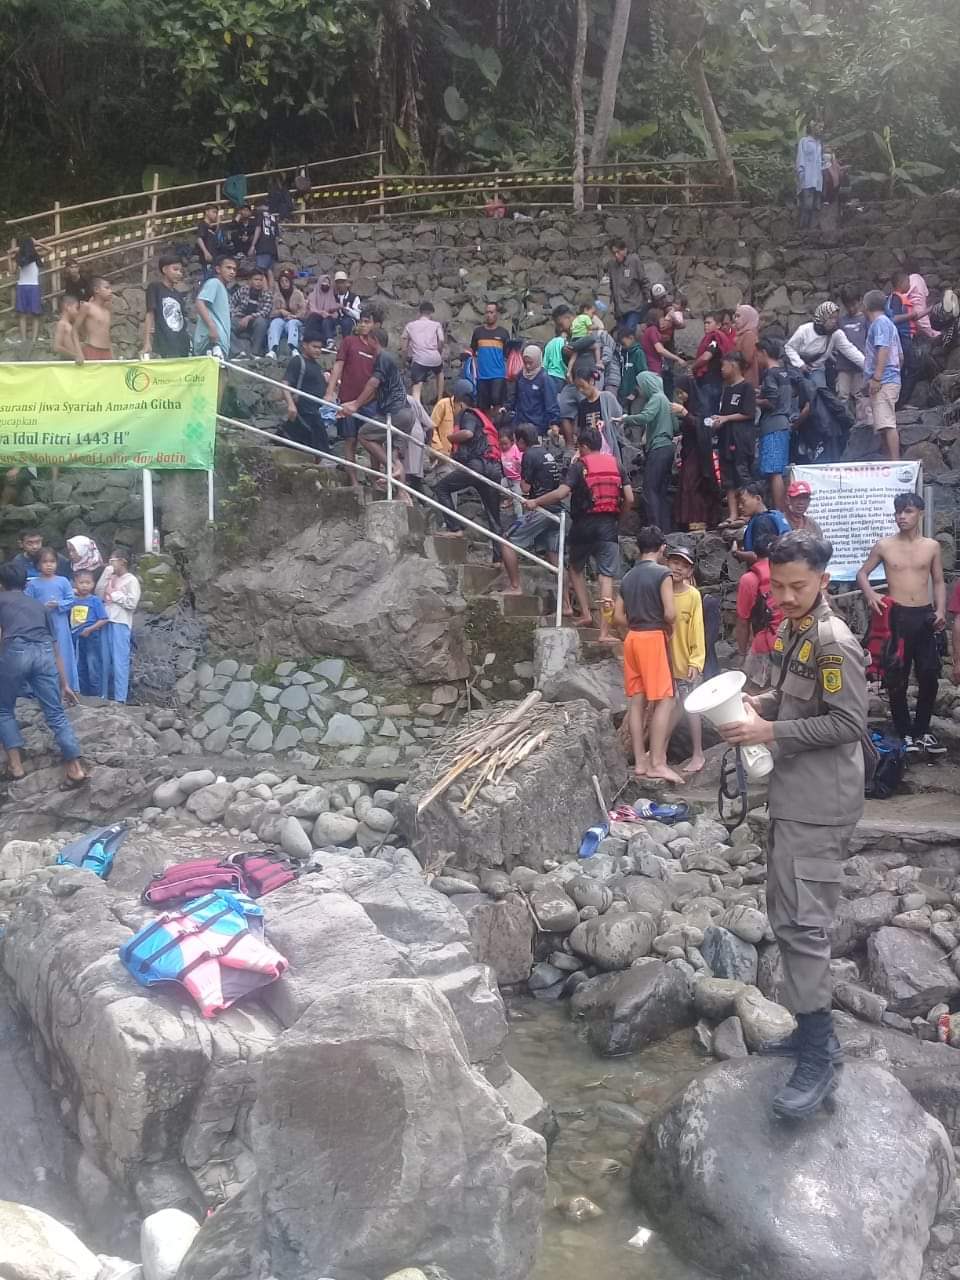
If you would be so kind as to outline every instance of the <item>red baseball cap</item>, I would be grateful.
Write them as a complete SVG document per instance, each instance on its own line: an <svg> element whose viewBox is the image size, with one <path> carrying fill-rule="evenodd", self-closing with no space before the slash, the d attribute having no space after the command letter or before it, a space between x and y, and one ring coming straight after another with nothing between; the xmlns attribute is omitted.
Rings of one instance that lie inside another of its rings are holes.
<svg viewBox="0 0 960 1280"><path fill-rule="evenodd" d="M788 497L807 496L812 496L812 488L809 482L802 480L792 481L788 487L787 492Z"/></svg>

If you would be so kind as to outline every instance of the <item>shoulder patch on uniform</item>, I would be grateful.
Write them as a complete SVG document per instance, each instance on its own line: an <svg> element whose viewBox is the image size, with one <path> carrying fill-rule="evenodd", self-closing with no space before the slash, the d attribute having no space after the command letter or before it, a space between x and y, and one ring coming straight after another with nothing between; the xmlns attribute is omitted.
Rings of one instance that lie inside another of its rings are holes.
<svg viewBox="0 0 960 1280"><path fill-rule="evenodd" d="M817 661L818 666L822 668L831 667L841 667L844 661L844 656L840 654L827 654L818 656Z"/></svg>
<svg viewBox="0 0 960 1280"><path fill-rule="evenodd" d="M832 694L836 694L840 692L842 688L842 673L840 669L836 667L827 667L821 669L821 676L823 687L826 693Z"/></svg>
<svg viewBox="0 0 960 1280"><path fill-rule="evenodd" d="M774 643L774 651L778 653L782 653L784 649L784 642L782 638L778 635Z"/></svg>
<svg viewBox="0 0 960 1280"><path fill-rule="evenodd" d="M802 634L809 630L814 625L814 619L812 615L808 615L798 623L796 630Z"/></svg>
<svg viewBox="0 0 960 1280"><path fill-rule="evenodd" d="M808 640L803 642L797 654L797 661L801 663L806 663L810 658L812 650L812 643Z"/></svg>

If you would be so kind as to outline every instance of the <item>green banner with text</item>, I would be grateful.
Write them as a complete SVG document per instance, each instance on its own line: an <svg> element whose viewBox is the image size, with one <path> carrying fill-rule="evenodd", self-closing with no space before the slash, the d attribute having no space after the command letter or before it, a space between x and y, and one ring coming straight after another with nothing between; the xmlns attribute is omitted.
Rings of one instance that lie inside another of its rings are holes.
<svg viewBox="0 0 960 1280"><path fill-rule="evenodd" d="M219 365L212 357L141 362L109 361L84 363L0 363L0 466L24 465L109 468L212 469L214 461Z"/></svg>

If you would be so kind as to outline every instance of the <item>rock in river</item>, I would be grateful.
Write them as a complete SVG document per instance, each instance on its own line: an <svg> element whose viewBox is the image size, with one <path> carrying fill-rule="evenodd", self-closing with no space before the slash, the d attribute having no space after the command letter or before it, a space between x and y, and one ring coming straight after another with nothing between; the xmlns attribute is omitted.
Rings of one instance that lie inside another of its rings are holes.
<svg viewBox="0 0 960 1280"><path fill-rule="evenodd" d="M835 1116L822 1112L801 1125L787 1127L772 1118L770 1100L792 1071L793 1062L756 1057L717 1065L700 1074L671 1099L645 1129L632 1171L632 1187L653 1228L696 1264L728 1280L919 1280L924 1252L936 1214L949 1203L954 1181L954 1155L942 1125L925 1112L894 1077L874 1063L847 1063L841 1075Z"/></svg>
<svg viewBox="0 0 960 1280"><path fill-rule="evenodd" d="M656 934L656 922L648 913L634 912L592 919L577 926L570 935L569 942L574 953L594 963L600 968L607 971L626 969L636 960L648 956Z"/></svg>
<svg viewBox="0 0 960 1280"><path fill-rule="evenodd" d="M656 1042L694 1021L693 1002L687 981L677 968L655 959L640 960L624 973L606 975L584 982L571 999L571 1016L585 1024L589 1041L596 1051L606 1056L628 1053Z"/></svg>
<svg viewBox="0 0 960 1280"><path fill-rule="evenodd" d="M960 978L952 971L940 946L931 939L913 931L885 926L869 937L867 948L870 982L875 991L887 998L891 1010L906 1017L925 1016L934 1005L950 1000L960 992Z"/></svg>

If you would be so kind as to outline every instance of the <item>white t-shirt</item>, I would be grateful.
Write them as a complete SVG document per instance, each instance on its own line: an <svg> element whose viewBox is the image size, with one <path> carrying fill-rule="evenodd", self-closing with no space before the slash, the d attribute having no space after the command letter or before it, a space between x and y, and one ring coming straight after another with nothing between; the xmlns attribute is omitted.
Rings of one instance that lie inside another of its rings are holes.
<svg viewBox="0 0 960 1280"><path fill-rule="evenodd" d="M409 343L410 355L411 360L424 367L435 368L442 364L442 357L439 349L444 339L443 325L427 316L423 316L407 324L404 331Z"/></svg>
<svg viewBox="0 0 960 1280"><path fill-rule="evenodd" d="M19 266L18 282L19 286L38 286L40 279L39 274L40 270L38 261Z"/></svg>

